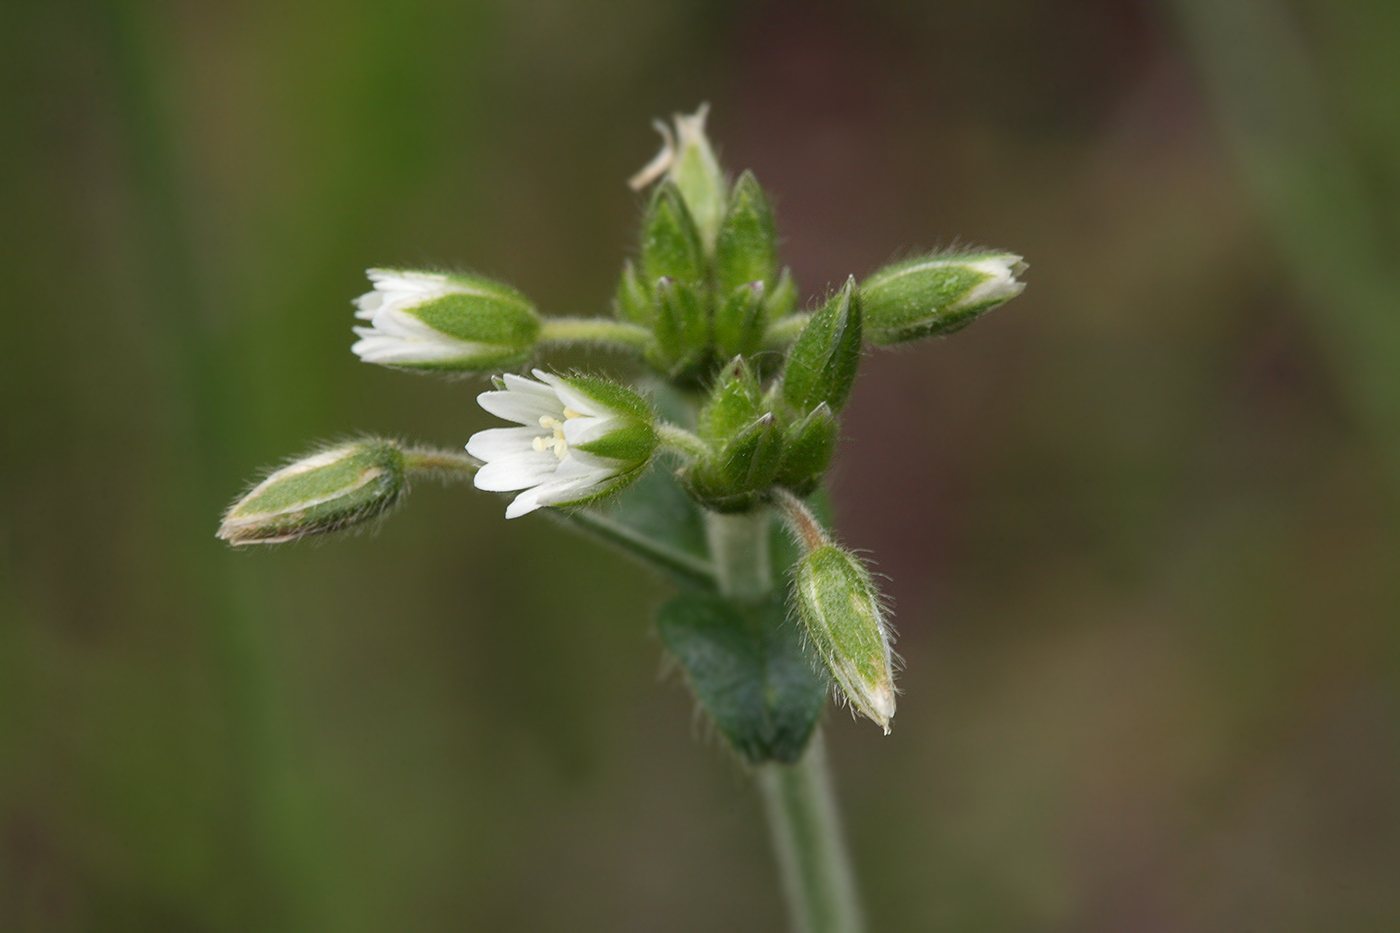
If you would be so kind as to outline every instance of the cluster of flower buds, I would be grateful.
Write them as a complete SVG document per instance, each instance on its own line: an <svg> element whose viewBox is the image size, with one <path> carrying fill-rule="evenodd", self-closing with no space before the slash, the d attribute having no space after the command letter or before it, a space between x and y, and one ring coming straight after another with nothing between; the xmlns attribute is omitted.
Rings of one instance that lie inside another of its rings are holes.
<svg viewBox="0 0 1400 933"><path fill-rule="evenodd" d="M645 356L650 364L668 378L703 384L728 358L751 355L761 347L770 323L792 312L798 296L789 271L778 271L775 224L768 199L751 172L744 172L731 187L724 178L704 131L705 108L691 116L677 116L675 133L659 124L665 143L657 159L631 182L639 190L656 181L642 225L639 261L626 263L613 305L619 319L647 328L654 336Z"/></svg>
<svg viewBox="0 0 1400 933"><path fill-rule="evenodd" d="M625 264L609 318L547 318L517 289L473 274L370 269L371 291L356 300L355 354L368 363L439 374L494 373L496 387L479 395L480 406L513 425L479 431L466 444L466 456L404 448L387 440L361 440L330 447L275 471L231 507L218 534L233 544L269 543L349 528L380 516L401 498L411 474L470 475L480 490L515 493L505 517L519 517L544 507L574 507L617 492L641 476L661 449L680 453L679 485L703 514L734 516L780 507L804 550L792 569L789 598L827 672L853 706L887 729L895 706L889 628L877 590L862 562L831 541L802 503L823 485L865 345L885 346L954 332L1022 291L1020 256L994 251L934 253L890 264L859 282L851 276L814 310L800 310L794 278L778 261L776 227L769 199L750 171L728 180L705 133L706 109L658 126L664 140L660 153L630 183L647 198L636 259ZM690 416L669 424L632 388L595 376L532 370L533 377L514 374L552 344L593 342L633 351L659 375L673 397L691 401Z"/></svg>

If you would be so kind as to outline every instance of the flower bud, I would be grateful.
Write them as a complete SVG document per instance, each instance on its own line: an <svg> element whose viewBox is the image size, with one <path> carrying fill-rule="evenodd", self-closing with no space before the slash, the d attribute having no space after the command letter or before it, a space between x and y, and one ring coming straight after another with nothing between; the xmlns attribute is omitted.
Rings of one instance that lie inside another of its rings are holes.
<svg viewBox="0 0 1400 933"><path fill-rule="evenodd" d="M735 356L718 374L708 399L699 414L698 425L701 436L710 441L721 441L732 436L760 416L761 388L749 362L742 357Z"/></svg>
<svg viewBox="0 0 1400 933"><path fill-rule="evenodd" d="M647 361L659 371L674 379L691 375L700 368L708 357L709 335L709 323L703 298L695 287L683 282L662 278L656 284L656 317L653 323L654 344L647 352Z"/></svg>
<svg viewBox="0 0 1400 933"><path fill-rule="evenodd" d="M807 496L818 487L834 453L838 437L838 422L828 405L823 403L801 420L789 427L785 433L783 461L774 482L791 490L799 496Z"/></svg>
<svg viewBox="0 0 1400 933"><path fill-rule="evenodd" d="M657 189L642 225L641 260L642 277L647 285L651 286L663 277L689 284L699 284L705 277L705 264L703 250L694 221L676 186L667 181Z"/></svg>
<svg viewBox="0 0 1400 933"><path fill-rule="evenodd" d="M614 300L614 315L621 320L649 327L653 317L653 303L649 290L642 285L638 277L634 264L629 260L626 260Z"/></svg>
<svg viewBox="0 0 1400 933"><path fill-rule="evenodd" d="M771 287L777 275L776 232L774 221L766 196L752 172L745 171L733 187L728 210L719 229L716 246L716 277L720 293L726 296L742 285L758 282Z"/></svg>
<svg viewBox="0 0 1400 933"><path fill-rule="evenodd" d="M661 152L629 182L638 191L664 175L679 191L694 221L706 255L712 254L719 228L725 213L728 200L726 182L704 129L709 107L705 103L692 115L674 115L674 135L669 127L658 121L656 125L664 140Z"/></svg>
<svg viewBox="0 0 1400 933"><path fill-rule="evenodd" d="M832 296L825 307L812 317L789 351L782 379L782 395L785 402L799 413L806 414L825 402L835 412L844 406L856 376L861 352L862 310L854 289L854 280L849 278L841 291Z"/></svg>
<svg viewBox="0 0 1400 933"><path fill-rule="evenodd" d="M277 543L341 530L364 523L384 514L400 500L406 488L403 452L393 442L368 438L332 447L298 460L272 473L229 508L216 535L234 545Z"/></svg>
<svg viewBox="0 0 1400 933"><path fill-rule="evenodd" d="M860 287L866 337L875 344L888 345L924 337L945 335L965 327L982 314L1019 294L1026 286L1014 278L1028 267L1016 254L987 252L957 255L937 254L888 265L867 278Z"/></svg>
<svg viewBox="0 0 1400 933"><path fill-rule="evenodd" d="M356 300L356 317L369 322L371 326L353 328L360 339L351 348L363 361L391 367L437 372L459 372L498 369L514 365L529 357L541 327L536 310L524 296L510 286L469 275L371 269L368 273L375 289Z"/></svg>
<svg viewBox="0 0 1400 933"><path fill-rule="evenodd" d="M756 281L737 286L717 310L713 326L713 337L715 346L721 358L750 355L758 348L764 330L765 286L762 281Z"/></svg>
<svg viewBox="0 0 1400 933"><path fill-rule="evenodd" d="M708 508L721 513L745 512L758 505L760 495L770 487L783 459L783 433L772 412L765 412L724 441L714 455L697 461L682 476L689 492Z"/></svg>
<svg viewBox="0 0 1400 933"><path fill-rule="evenodd" d="M889 630L879 603L878 593L865 566L852 554L829 542L813 548L797 565L792 594L810 640L851 705L889 733L889 722L895 711L895 695Z"/></svg>

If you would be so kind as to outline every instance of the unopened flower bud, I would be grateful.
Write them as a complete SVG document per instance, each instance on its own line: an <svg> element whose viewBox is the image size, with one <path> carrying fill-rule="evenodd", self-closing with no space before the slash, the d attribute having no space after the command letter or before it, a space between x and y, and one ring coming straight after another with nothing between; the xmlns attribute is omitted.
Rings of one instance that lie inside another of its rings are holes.
<svg viewBox="0 0 1400 933"><path fill-rule="evenodd" d="M828 405L823 403L802 419L788 428L784 440L784 459L774 482L801 496L808 495L818 487L831 461L838 439L838 422Z"/></svg>
<svg viewBox="0 0 1400 933"><path fill-rule="evenodd" d="M717 235L728 204L727 186L721 169L705 131L705 122L708 112L707 103L690 115L675 114L674 119L675 131L658 120L656 127L663 137L663 148L652 161L629 181L635 190L640 190L663 175L677 187L694 221L707 255L713 253Z"/></svg>
<svg viewBox="0 0 1400 933"><path fill-rule="evenodd" d="M824 403L836 412L844 406L856 376L861 352L862 308L854 289L854 280L849 278L841 291L832 296L825 307L814 315L789 350L782 379L782 395L785 402L799 413L806 414Z"/></svg>
<svg viewBox="0 0 1400 933"><path fill-rule="evenodd" d="M387 440L365 439L330 447L278 469L230 506L216 535L234 545L276 543L350 528L381 516L399 501L406 488L404 454L396 444Z"/></svg>
<svg viewBox="0 0 1400 933"><path fill-rule="evenodd" d="M646 359L652 366L672 379L677 379L692 375L700 368L708 357L710 323L702 294L697 288L684 282L663 278L656 283L655 293L656 301L653 328L654 343L647 352Z"/></svg>
<svg viewBox="0 0 1400 933"><path fill-rule="evenodd" d="M870 276L860 286L865 334L872 343L888 345L924 337L945 335L965 327L982 314L1019 294L1026 286L1015 277L1027 268L1021 257L1010 253L987 252L956 255L932 255L889 265Z"/></svg>
<svg viewBox="0 0 1400 933"><path fill-rule="evenodd" d="M741 285L758 282L771 287L777 275L776 230L772 213L765 194L752 172L746 171L740 176L731 193L729 206L718 233L715 262L717 283L721 294L725 296Z"/></svg>
<svg viewBox="0 0 1400 933"><path fill-rule="evenodd" d="M657 190L642 224L641 271L646 286L651 287L662 277L688 284L699 284L705 277L704 254L696 224L679 191L673 183L665 182Z"/></svg>
<svg viewBox="0 0 1400 933"><path fill-rule="evenodd" d="M541 330L538 315L532 304L514 288L480 277L456 274L371 269L368 273L375 289L356 300L356 317L369 322L370 326L353 328L360 339L351 348L363 361L398 368L449 373L502 369L524 361L530 354Z"/></svg>
<svg viewBox="0 0 1400 933"><path fill-rule="evenodd" d="M889 733L889 722L895 712L895 695L889 631L871 575L856 556L831 543L824 543L811 550L797 565L792 595L811 642L827 666L830 673L852 706Z"/></svg>

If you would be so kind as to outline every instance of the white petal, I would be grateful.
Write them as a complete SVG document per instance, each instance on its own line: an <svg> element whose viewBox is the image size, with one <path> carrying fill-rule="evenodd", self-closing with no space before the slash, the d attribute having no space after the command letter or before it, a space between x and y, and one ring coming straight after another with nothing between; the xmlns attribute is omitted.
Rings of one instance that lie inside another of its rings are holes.
<svg viewBox="0 0 1400 933"><path fill-rule="evenodd" d="M476 488L488 491L511 491L523 489L539 484L553 475L560 463L552 451L530 451L490 461L475 474L474 483Z"/></svg>
<svg viewBox="0 0 1400 933"><path fill-rule="evenodd" d="M494 348L487 345L444 338L435 341L417 340L406 340L399 337L387 335L371 328L355 327L355 331L362 339L352 345L352 351L365 362L386 365L403 365L478 358L485 353L494 352Z"/></svg>
<svg viewBox="0 0 1400 933"><path fill-rule="evenodd" d="M544 436L552 437L552 432L526 426L526 427L488 429L475 433L466 445L467 452L477 459L488 462L528 451L534 452L533 442L536 438Z"/></svg>
<svg viewBox="0 0 1400 933"><path fill-rule="evenodd" d="M544 505L539 500L539 488L537 487L521 493L510 503L504 516L508 519L519 517L534 511Z"/></svg>
<svg viewBox="0 0 1400 933"><path fill-rule="evenodd" d="M498 417L529 426L538 426L540 417L562 418L564 406L550 388L512 374L506 374L504 378L507 390L481 393L478 397L478 402L483 409Z"/></svg>
<svg viewBox="0 0 1400 933"><path fill-rule="evenodd" d="M558 376L536 369L533 374L543 382L547 383L567 407L582 414L598 417L614 417L617 413L569 385L564 379Z"/></svg>

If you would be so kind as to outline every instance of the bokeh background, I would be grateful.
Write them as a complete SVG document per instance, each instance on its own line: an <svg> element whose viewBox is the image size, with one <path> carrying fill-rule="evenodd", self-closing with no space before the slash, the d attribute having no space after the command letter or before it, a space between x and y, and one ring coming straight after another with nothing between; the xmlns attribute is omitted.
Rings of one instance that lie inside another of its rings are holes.
<svg viewBox="0 0 1400 933"><path fill-rule="evenodd" d="M0 518L0 929L21 931L778 930L784 923L756 794L666 666L650 620L667 587L539 517L505 523L501 498L427 483L379 534L244 554L213 539L218 512L261 466L359 429L454 447L491 421L472 401L480 384L438 382L362 365L350 354L350 306L368 265L459 264L514 282L551 314L604 312L640 208L623 181L656 151L650 119L710 101L712 131L730 168L752 167L775 195L788 259L809 295L912 249L966 242L1018 250L1031 262L1026 295L954 338L866 357L832 489L844 538L876 559L896 603L905 693L892 737L832 709L826 728L872 927L924 931L1375 931L1400 928L1400 65L1400 6L1389 0L986 0L970 3L629 0L160 2L20 2L0 31L3 494Z"/></svg>

